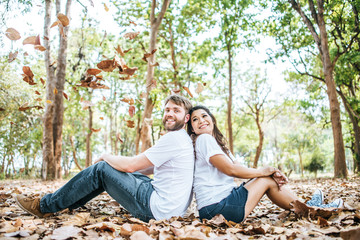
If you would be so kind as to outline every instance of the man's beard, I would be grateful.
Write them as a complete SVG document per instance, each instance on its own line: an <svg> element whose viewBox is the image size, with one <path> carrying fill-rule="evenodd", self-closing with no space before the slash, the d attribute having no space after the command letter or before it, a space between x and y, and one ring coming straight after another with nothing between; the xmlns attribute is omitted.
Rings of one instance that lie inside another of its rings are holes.
<svg viewBox="0 0 360 240"><path fill-rule="evenodd" d="M174 125L170 126L172 127L167 127L166 124L166 119L163 120L163 124L165 128L165 130L170 131L175 131L179 130L183 128L185 123L185 117L181 120L176 120Z"/></svg>

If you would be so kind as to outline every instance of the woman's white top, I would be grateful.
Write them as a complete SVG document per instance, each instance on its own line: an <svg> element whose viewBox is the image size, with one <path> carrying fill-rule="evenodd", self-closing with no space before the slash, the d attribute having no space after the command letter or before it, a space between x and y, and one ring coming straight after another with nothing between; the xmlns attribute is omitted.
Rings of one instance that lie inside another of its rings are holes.
<svg viewBox="0 0 360 240"><path fill-rule="evenodd" d="M195 163L194 182L193 189L197 203L197 208L200 209L206 206L219 202L230 194L233 188L237 186L235 182L234 183L234 178L223 173L213 166L210 161L210 157L220 154L225 156L231 163L233 161L223 152L221 148L217 143L214 137L208 134L201 134L196 140L195 146L196 156Z"/></svg>

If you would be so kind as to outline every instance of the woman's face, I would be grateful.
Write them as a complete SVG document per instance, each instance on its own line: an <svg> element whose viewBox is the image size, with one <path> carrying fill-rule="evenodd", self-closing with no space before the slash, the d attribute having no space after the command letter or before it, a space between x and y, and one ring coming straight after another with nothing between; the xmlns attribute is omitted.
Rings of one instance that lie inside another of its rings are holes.
<svg viewBox="0 0 360 240"><path fill-rule="evenodd" d="M214 127L214 125L213 121L211 117L206 111L202 109L197 109L199 110L195 110L191 115L190 119L192 128L197 135L205 133L212 135Z"/></svg>

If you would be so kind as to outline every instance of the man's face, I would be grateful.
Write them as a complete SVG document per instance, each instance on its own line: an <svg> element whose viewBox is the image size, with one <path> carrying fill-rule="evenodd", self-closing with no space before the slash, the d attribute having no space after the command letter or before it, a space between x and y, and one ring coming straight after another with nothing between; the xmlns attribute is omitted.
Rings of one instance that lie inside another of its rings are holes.
<svg viewBox="0 0 360 240"><path fill-rule="evenodd" d="M177 105L171 101L169 101L165 106L163 118L163 123L166 131L175 131L184 128L185 124L189 119L189 114L185 114L185 110L183 106Z"/></svg>

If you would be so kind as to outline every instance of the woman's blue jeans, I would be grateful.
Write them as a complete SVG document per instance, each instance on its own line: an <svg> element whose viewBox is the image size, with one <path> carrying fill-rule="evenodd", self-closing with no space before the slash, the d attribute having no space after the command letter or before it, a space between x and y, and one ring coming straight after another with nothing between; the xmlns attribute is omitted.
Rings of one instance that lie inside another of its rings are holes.
<svg viewBox="0 0 360 240"><path fill-rule="evenodd" d="M151 181L153 180L138 172L132 173L127 173L116 170L104 161L102 161L81 171L62 187L55 192L44 196L40 202L40 209L42 213L52 213L60 211L67 208L74 209L84 205L93 198L105 191L134 216L144 221L148 221L154 218L150 208L150 199L151 195L154 190Z"/></svg>

